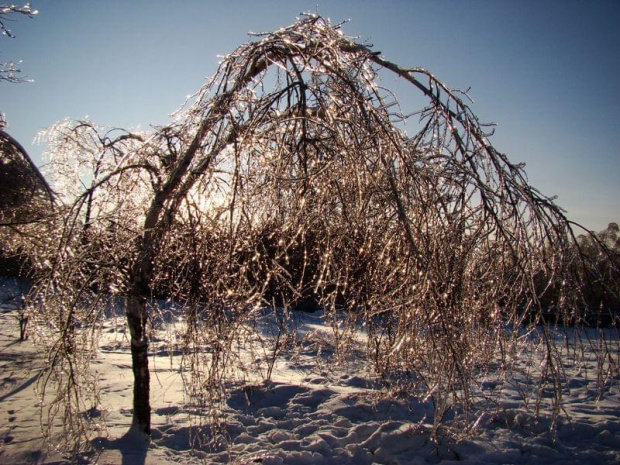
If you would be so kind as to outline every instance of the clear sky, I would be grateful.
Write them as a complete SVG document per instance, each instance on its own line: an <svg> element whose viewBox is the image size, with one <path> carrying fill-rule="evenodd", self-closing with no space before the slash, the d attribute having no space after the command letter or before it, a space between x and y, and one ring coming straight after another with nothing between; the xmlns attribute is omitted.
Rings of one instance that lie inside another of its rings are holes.
<svg viewBox="0 0 620 465"><path fill-rule="evenodd" d="M482 122L498 123L492 143L514 162L525 162L530 182L547 195L558 195L557 203L566 209L570 218L596 231L604 229L610 221L620 222L620 1L401 0L282 1L134 0L70 0L32 1L32 6L40 11L34 19L21 19L10 26L17 39L0 37L0 61L23 60L21 67L34 82L19 84L0 83L0 110L10 123L7 131L22 143L40 165L43 147L31 145L38 131L63 118L89 118L98 124L129 128L147 128L152 124L162 124L216 69L219 55L225 55L250 38L247 33L273 30L291 24L302 11L314 11L337 22L349 20L343 31L366 42L400 65L426 67L450 87L464 89L471 87L472 108Z"/></svg>

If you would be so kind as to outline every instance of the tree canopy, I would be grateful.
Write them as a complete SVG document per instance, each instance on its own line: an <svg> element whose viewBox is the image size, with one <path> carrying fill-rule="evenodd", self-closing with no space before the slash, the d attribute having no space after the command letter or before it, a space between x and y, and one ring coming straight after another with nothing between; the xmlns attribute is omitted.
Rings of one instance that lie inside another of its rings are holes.
<svg viewBox="0 0 620 465"><path fill-rule="evenodd" d="M0 226L6 226L31 221L43 215L42 210L50 208L53 198L53 194L47 182L22 146L4 130L0 129L0 186Z"/></svg>

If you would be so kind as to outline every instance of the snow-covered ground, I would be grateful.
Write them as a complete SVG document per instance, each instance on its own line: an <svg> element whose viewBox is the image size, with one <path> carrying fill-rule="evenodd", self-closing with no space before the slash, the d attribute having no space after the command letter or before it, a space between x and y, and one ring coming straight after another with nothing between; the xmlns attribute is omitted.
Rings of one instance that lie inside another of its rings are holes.
<svg viewBox="0 0 620 465"><path fill-rule="evenodd" d="M276 361L270 381L248 379L246 385L231 385L226 402L216 414L223 433L219 445L201 445L192 427L209 428L209 418L200 413L185 395L178 367L180 354L166 349L171 341L155 340L150 364L152 377L153 434L149 444L126 433L131 420L132 374L126 332L122 318L107 320L94 367L101 382L101 404L93 410L93 425L100 424L101 434L92 442L100 452L82 457L85 462L137 464L198 463L330 464L501 463L565 463L585 464L620 463L620 379L617 373L609 378L602 399L597 400L601 387L593 366L574 372L563 394L565 408L569 418L560 419L556 438L550 433L551 417L546 413L536 419L532 406L524 406L518 384L490 378L486 387L503 391L501 404L495 413L481 417L476 434L458 442L444 440L438 444L431 440L433 409L429 402L405 396L386 398L365 362L362 352L348 360L335 363L309 343L329 333L320 313L298 315L294 324L308 346ZM35 391L37 376L44 367L30 341L20 342L16 312L5 304L0 319L0 463L65 463L60 453L47 450L41 437L39 400ZM254 362L268 366L271 354L268 350Z"/></svg>

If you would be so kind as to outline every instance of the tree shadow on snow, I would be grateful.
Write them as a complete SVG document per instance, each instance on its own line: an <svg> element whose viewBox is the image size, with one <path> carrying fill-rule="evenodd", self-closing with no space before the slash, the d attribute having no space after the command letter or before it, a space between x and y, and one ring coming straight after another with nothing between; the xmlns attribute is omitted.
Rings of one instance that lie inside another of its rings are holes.
<svg viewBox="0 0 620 465"><path fill-rule="evenodd" d="M120 438L113 440L106 438L98 438L93 441L94 446L102 451L105 450L119 450L122 460L121 465L145 465L150 442L150 438L144 434L132 428L127 433Z"/></svg>

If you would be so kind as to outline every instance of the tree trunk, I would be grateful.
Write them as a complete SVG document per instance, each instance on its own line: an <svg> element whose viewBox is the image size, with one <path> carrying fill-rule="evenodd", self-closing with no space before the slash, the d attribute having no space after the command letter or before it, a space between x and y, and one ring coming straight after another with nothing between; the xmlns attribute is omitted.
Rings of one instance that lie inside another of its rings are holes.
<svg viewBox="0 0 620 465"><path fill-rule="evenodd" d="M142 432L150 435L151 429L150 381L150 377L148 363L148 338L146 332L147 317L146 300L144 296L129 294L126 299L126 315L131 337L132 366L134 377L132 429L135 428Z"/></svg>

